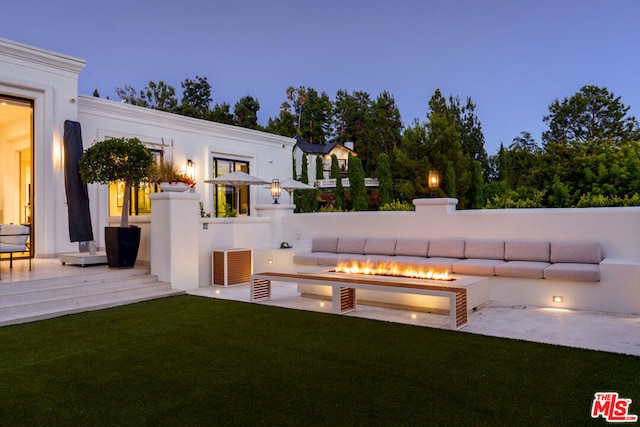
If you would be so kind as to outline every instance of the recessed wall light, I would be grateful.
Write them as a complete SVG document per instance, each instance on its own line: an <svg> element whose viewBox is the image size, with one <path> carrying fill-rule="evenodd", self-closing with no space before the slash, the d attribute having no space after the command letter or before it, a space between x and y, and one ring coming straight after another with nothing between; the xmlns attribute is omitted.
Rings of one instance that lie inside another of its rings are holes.
<svg viewBox="0 0 640 427"><path fill-rule="evenodd" d="M556 303L563 303L564 299L563 300L563 296L553 296L552 299L553 302Z"/></svg>

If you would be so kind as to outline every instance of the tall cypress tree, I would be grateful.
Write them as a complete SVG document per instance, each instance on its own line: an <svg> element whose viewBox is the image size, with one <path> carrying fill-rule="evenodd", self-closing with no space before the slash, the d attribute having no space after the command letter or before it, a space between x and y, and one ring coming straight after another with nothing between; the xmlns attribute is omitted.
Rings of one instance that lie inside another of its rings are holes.
<svg viewBox="0 0 640 427"><path fill-rule="evenodd" d="M445 177L443 185L443 189L447 197L456 198L456 174L453 163L452 161L447 161L445 171Z"/></svg>
<svg viewBox="0 0 640 427"><path fill-rule="evenodd" d="M344 209L344 189L342 183L341 174L337 157L335 154L331 154L331 167L330 178L337 180L334 192L334 208L338 210Z"/></svg>
<svg viewBox="0 0 640 427"><path fill-rule="evenodd" d="M378 163L377 172L379 182L380 206L393 202L393 196L392 179L391 172L388 155L385 153L381 153L378 159Z"/></svg>
<svg viewBox="0 0 640 427"><path fill-rule="evenodd" d="M300 212L310 212L311 209L310 204L310 190L302 190L301 193ZM308 184L308 157L306 153L302 156L301 177L301 181L306 184Z"/></svg>
<svg viewBox="0 0 640 427"><path fill-rule="evenodd" d="M364 172L362 162L356 156L349 156L348 163L348 173L350 184L351 201L353 210L358 211L364 211L368 209Z"/></svg>

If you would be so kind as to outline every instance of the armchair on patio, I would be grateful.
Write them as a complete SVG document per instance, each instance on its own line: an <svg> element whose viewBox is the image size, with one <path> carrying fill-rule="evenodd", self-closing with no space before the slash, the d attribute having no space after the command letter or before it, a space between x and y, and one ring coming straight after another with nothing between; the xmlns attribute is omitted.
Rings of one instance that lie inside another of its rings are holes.
<svg viewBox="0 0 640 427"><path fill-rule="evenodd" d="M0 254L9 253L10 261L10 269L13 265L13 253L21 253L30 251L30 244L29 240L30 234L30 230L29 226L13 224L0 224ZM31 270L31 257L29 253L28 261L29 259L29 270Z"/></svg>

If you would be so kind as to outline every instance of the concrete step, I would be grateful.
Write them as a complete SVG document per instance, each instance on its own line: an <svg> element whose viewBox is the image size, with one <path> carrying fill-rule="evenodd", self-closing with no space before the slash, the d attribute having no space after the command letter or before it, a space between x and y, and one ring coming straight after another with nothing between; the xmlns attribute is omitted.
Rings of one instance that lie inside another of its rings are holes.
<svg viewBox="0 0 640 427"><path fill-rule="evenodd" d="M88 268L82 269L78 268L78 274L57 276L52 277L11 282L4 281L0 282L0 298L6 295L27 290L33 290L84 283L91 283L99 281L109 281L127 278L145 276L149 276L149 268L136 268L130 269L105 269L95 270Z"/></svg>
<svg viewBox="0 0 640 427"><path fill-rule="evenodd" d="M23 323L86 311L96 310L148 300L182 294L185 292L171 289L170 284L158 281L156 276L150 275L147 269L130 269L118 271L108 271L100 273L91 273L80 277L74 276L13 283L0 288L0 326Z"/></svg>

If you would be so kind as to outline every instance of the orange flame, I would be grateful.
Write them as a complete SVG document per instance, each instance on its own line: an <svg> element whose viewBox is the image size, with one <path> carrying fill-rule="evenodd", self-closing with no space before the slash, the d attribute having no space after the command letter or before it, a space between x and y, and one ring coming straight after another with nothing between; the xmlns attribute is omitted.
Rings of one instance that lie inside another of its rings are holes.
<svg viewBox="0 0 640 427"><path fill-rule="evenodd" d="M344 261L340 261L335 270L337 272L352 274L360 274L373 275L390 276L414 278L448 281L456 280L446 271L437 271L430 269L425 269L409 267L402 267L396 263L392 262L386 263L377 263L370 261L354 261L348 262Z"/></svg>

